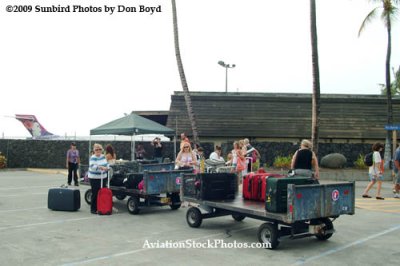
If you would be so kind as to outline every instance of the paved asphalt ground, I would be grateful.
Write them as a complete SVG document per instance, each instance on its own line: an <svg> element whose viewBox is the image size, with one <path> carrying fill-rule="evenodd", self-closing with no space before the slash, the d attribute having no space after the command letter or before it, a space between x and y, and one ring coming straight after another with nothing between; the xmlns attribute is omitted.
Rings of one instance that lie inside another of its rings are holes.
<svg viewBox="0 0 400 266"><path fill-rule="evenodd" d="M13 171L0 171L0 265L206 265L364 265L398 265L400 256L400 200L392 198L390 183L385 183L383 193L387 200L363 199L360 196L367 182L363 181L357 182L356 214L352 216L344 215L334 221L336 232L328 241L318 241L315 237L282 241L277 250L233 248L193 248L189 246L200 245L208 242L220 241L227 245L250 243L257 243L257 230L262 221L247 218L241 222L236 222L229 216L204 220L200 228L189 228L185 218L187 207L173 211L168 207L158 207L142 210L139 215L130 215L126 208L126 200L120 201L114 199L114 207L119 210L110 216L101 216L90 214L89 207L83 200L84 193L88 187L80 186L82 199L81 208L78 212L58 212L47 209L47 193L49 188L59 186L66 182L66 174L51 172ZM172 248L168 249L148 248L151 243L156 244L168 243L172 245L185 244L185 248Z"/></svg>

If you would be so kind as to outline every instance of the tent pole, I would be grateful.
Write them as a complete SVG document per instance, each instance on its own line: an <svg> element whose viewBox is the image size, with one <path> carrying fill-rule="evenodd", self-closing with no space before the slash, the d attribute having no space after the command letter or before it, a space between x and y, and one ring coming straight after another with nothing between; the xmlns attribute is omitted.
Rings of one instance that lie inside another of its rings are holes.
<svg viewBox="0 0 400 266"><path fill-rule="evenodd" d="M90 158L92 154L91 153L91 135L89 135L89 142L88 153L88 157L89 161L88 159L88 166L89 164Z"/></svg>
<svg viewBox="0 0 400 266"><path fill-rule="evenodd" d="M132 161L135 161L135 134L136 136L135 131L132 137L132 145L131 152L132 150L131 157Z"/></svg>

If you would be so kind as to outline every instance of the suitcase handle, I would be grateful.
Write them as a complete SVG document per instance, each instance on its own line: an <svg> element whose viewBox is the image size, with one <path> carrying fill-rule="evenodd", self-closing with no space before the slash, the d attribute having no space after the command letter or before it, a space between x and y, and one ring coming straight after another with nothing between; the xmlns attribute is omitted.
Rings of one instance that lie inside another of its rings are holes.
<svg viewBox="0 0 400 266"><path fill-rule="evenodd" d="M110 185L110 177L109 179L110 173L110 171L109 168L107 172L105 171L101 171L101 188L103 188L103 183L104 177L103 179L103 174L107 173L107 174L105 178L107 178L107 186L109 189Z"/></svg>
<svg viewBox="0 0 400 266"><path fill-rule="evenodd" d="M247 178L249 178L248 187L248 191L251 195L252 185L252 181L253 183L252 176L248 175L250 176Z"/></svg>

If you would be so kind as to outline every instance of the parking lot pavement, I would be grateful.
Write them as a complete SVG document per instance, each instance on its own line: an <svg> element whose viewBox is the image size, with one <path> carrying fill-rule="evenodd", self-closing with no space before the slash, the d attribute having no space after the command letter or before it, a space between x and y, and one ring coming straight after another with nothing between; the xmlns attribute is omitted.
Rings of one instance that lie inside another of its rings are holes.
<svg viewBox="0 0 400 266"><path fill-rule="evenodd" d="M84 193L88 187L80 186L82 202L80 211L74 212L58 212L47 209L47 193L49 188L64 184L66 178L64 174L23 171L0 171L0 179L2 183L0 190L0 265L172 265L255 265L261 263L271 265L346 265L356 265L397 264L399 255L398 245L400 236L400 214L396 212L386 212L387 207L377 206L370 208L361 201L354 216L344 215L334 221L336 233L327 241L318 241L314 237L295 240L282 240L277 250L269 250L258 248L239 248L246 244L258 243L257 231L262 221L247 218L241 222L236 222L228 216L211 219L205 219L200 228L192 228L187 225L185 217L187 208L183 208L173 211L166 207L158 207L142 210L139 215L130 215L126 208L126 200L120 201L114 199L114 206L119 211L110 216L90 215L89 207L83 200ZM357 182L357 201L366 184ZM400 201L385 200L385 203L399 207ZM385 184L385 194L386 198L390 193L390 184Z"/></svg>

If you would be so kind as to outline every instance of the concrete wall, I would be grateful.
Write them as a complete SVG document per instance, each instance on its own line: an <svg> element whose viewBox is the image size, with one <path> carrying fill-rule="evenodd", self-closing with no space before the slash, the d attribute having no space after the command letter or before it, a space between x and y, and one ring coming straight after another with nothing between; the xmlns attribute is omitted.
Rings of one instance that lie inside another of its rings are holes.
<svg viewBox="0 0 400 266"><path fill-rule="evenodd" d="M0 139L0 150L7 158L7 164L9 168L65 168L66 153L70 146L71 141L59 140L53 140L49 141L41 140L14 140ZM352 167L354 160L355 162L360 154L365 154L371 151L371 144L323 143L319 144L319 159L328 154L336 152L344 155L347 159L347 167ZM277 142L254 142L253 144L259 151L261 155L261 163L271 166L275 157L292 155L299 147L299 143ZM130 160L131 156L130 150L131 143L127 141L111 141L103 142L99 141L101 145L111 144L115 148L118 159ZM81 155L81 160L83 164L87 164L89 151L89 141L76 141L77 147ZM163 142L164 148L163 152L164 156L174 160L174 142ZM151 159L153 155L153 148L149 142L136 142L136 145L142 144L147 152L146 158ZM214 143L209 142L201 144L205 152L206 159L209 155L213 151ZM232 142L222 144L224 156L232 149ZM179 142L177 149L179 152Z"/></svg>

